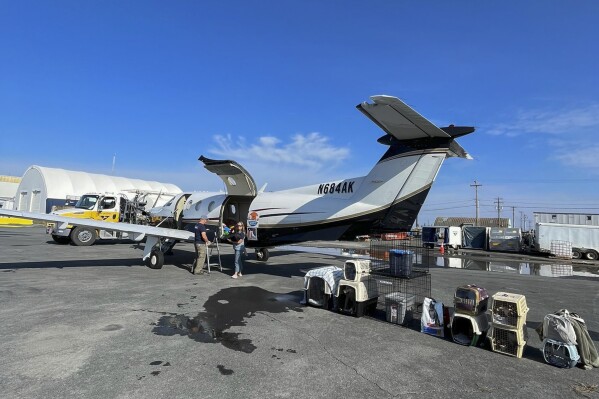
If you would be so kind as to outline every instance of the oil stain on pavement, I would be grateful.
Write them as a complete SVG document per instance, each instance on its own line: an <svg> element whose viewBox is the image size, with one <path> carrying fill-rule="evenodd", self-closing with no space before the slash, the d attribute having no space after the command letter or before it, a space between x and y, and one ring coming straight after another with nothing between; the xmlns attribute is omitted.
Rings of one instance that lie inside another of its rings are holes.
<svg viewBox="0 0 599 399"><path fill-rule="evenodd" d="M292 295L283 295L271 292L258 287L230 287L222 290L209 298L203 306L205 311L192 318L182 314L171 314L163 316L156 322L152 332L157 335L168 336L186 336L198 342L207 343L218 343L230 349L247 353L253 352L256 348L250 339L243 339L239 338L240 333L226 332L233 326L245 326L247 319L253 317L257 312L280 313L291 311L302 312L302 307L299 303L299 298Z"/></svg>

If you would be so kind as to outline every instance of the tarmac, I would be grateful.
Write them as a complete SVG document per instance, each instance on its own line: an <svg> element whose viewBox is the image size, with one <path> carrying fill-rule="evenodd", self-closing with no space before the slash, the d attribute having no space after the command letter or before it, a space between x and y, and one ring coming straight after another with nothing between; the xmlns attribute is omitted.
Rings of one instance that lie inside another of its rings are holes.
<svg viewBox="0 0 599 399"><path fill-rule="evenodd" d="M525 294L530 309L527 319L528 341L522 359L495 353L486 348L460 346L451 340L421 334L416 327L408 328L365 317L357 318L299 304L303 296L303 277L308 269L331 265L342 266L346 256L274 248L267 263L255 261L251 249L241 278L232 280L233 254L231 246L221 245L222 272L214 267L210 275L194 276L188 272L195 255L191 244L178 244L162 269L153 271L142 264L140 247L134 242L102 242L89 248L55 244L39 225L0 229L0 393L6 398L191 398L482 398L599 398L599 370L559 369L543 362L540 339L534 330L548 313L565 308L584 317L591 337L599 347L599 280L592 274L555 277L445 267L431 268L432 296L452 307L454 288L473 283L486 288L490 294L501 291Z"/></svg>

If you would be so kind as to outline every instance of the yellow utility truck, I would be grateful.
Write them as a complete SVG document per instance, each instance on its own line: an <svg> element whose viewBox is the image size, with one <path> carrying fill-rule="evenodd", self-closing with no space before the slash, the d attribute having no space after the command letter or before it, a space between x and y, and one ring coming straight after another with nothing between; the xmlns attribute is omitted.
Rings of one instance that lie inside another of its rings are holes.
<svg viewBox="0 0 599 399"><path fill-rule="evenodd" d="M52 214L68 217L88 219L110 222L122 222L136 224L149 224L150 216L146 210L148 193L140 192L133 193L90 193L82 195L73 208L55 210ZM73 243L78 246L90 246L100 239L124 239L129 238L127 233L98 229L91 227L69 225L65 227L57 223L47 223L47 233L51 235L54 241L61 244Z"/></svg>

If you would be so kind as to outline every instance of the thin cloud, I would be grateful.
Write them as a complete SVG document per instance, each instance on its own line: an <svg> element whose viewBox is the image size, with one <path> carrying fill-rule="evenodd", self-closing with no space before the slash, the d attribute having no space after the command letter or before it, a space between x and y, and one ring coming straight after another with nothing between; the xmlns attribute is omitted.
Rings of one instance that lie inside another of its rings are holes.
<svg viewBox="0 0 599 399"><path fill-rule="evenodd" d="M599 104L591 104L585 107L575 109L550 111L544 110L537 110L521 111L514 118L514 122L496 124L486 129L487 133L494 135L505 135L509 137L513 137L524 134L547 134L551 135L564 134L570 135L588 131L589 129L593 129L599 128Z"/></svg>
<svg viewBox="0 0 599 399"><path fill-rule="evenodd" d="M249 142L243 137L234 138L230 135L214 135L214 141L216 146L210 149L211 153L217 156L242 161L262 162L271 166L276 165L301 167L313 170L319 170L326 166L335 166L349 157L350 151L347 147L336 147L329 143L329 138L316 132L305 135L296 134L287 143L278 138L270 136L263 136Z"/></svg>
<svg viewBox="0 0 599 399"><path fill-rule="evenodd" d="M565 165L584 169L592 173L599 174L599 157L596 155L599 154L599 145L591 145L580 142L553 141L552 144L556 149L556 153L552 158Z"/></svg>

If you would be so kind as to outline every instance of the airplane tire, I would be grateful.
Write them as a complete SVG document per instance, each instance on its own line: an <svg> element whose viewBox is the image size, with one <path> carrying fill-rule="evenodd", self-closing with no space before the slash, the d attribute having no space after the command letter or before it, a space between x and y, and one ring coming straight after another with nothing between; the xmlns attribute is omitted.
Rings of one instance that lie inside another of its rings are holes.
<svg viewBox="0 0 599 399"><path fill-rule="evenodd" d="M260 261L264 262L268 260L269 256L269 252L267 248L261 248L256 250L256 257L258 261Z"/></svg>
<svg viewBox="0 0 599 399"><path fill-rule="evenodd" d="M593 250L589 250L589 251L585 253L585 258L588 260L596 260L599 258L599 254L597 252Z"/></svg>
<svg viewBox="0 0 599 399"><path fill-rule="evenodd" d="M70 238L67 236L60 236L53 234L52 235L52 239L57 243L62 245L67 244L70 242Z"/></svg>
<svg viewBox="0 0 599 399"><path fill-rule="evenodd" d="M94 229L88 227L82 226L76 226L72 231L70 235L71 240L74 245L79 246L90 246L94 244L96 240L96 233Z"/></svg>
<svg viewBox="0 0 599 399"><path fill-rule="evenodd" d="M154 269L161 269L164 263L164 255L161 251L157 250L152 250L151 254L150 255L146 261L146 264L149 268Z"/></svg>
<svg viewBox="0 0 599 399"><path fill-rule="evenodd" d="M576 249L572 249L572 258L575 259L581 259L582 257L582 252L580 250Z"/></svg>

